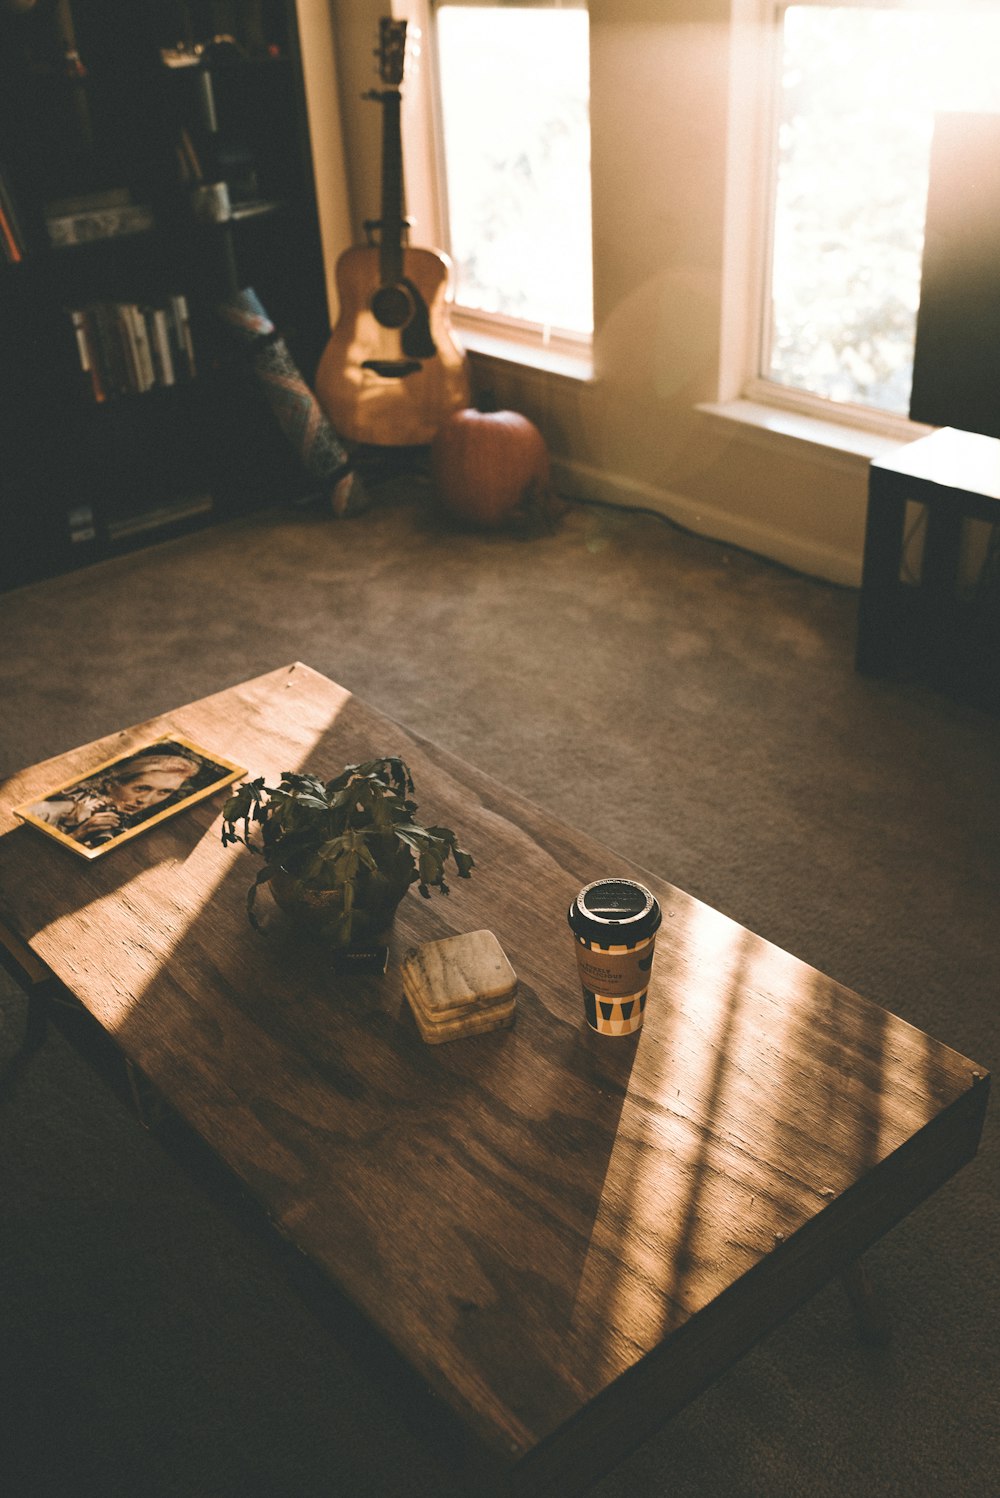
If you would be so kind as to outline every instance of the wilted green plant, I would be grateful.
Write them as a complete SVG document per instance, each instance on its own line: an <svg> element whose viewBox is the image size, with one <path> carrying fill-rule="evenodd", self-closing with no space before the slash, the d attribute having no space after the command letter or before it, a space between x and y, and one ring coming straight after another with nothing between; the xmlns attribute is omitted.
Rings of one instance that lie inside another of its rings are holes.
<svg viewBox="0 0 1000 1498"><path fill-rule="evenodd" d="M260 886L269 882L279 905L309 911L314 925L339 948L374 940L389 924L401 898L414 882L428 899L433 887L448 895L444 869L450 856L460 878L469 878L475 860L458 846L455 833L445 826L423 827L415 821L414 783L406 763L396 756L348 766L332 780L283 771L278 787L266 787L263 777L242 784L223 806L223 844L240 843L265 861L247 894L247 913L254 930L263 931L253 908Z"/></svg>

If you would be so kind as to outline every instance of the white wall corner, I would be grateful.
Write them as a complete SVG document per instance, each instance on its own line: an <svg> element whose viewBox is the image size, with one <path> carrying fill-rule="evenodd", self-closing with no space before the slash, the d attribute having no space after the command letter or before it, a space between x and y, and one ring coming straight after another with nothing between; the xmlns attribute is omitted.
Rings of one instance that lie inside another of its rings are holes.
<svg viewBox="0 0 1000 1498"><path fill-rule="evenodd" d="M337 319L338 307L335 279L336 261L353 240L345 163L340 97L337 80L334 23L330 0L296 0L307 115L312 152L315 190L324 262L328 308L331 324Z"/></svg>

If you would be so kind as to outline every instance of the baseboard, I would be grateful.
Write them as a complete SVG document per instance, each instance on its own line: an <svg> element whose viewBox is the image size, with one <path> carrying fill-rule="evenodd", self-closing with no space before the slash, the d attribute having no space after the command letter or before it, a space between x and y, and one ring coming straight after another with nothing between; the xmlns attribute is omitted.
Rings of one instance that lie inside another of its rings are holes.
<svg viewBox="0 0 1000 1498"><path fill-rule="evenodd" d="M861 557L846 553L801 536L769 527L735 514L696 503L676 493L620 474L610 473L574 460L552 457L554 487L568 498L591 499L625 508L636 507L652 509L694 533L744 549L806 574L852 588L860 585Z"/></svg>

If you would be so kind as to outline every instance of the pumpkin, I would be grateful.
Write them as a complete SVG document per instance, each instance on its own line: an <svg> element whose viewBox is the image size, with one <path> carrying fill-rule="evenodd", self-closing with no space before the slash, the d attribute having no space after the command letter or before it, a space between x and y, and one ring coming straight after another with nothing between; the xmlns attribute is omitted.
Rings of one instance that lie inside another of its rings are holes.
<svg viewBox="0 0 1000 1498"><path fill-rule="evenodd" d="M441 505L455 518L482 528L496 528L512 518L519 509L548 495L550 484L550 460L544 439L535 425L525 416L510 410L480 410L469 407L454 412L439 429L431 444L432 476Z"/></svg>

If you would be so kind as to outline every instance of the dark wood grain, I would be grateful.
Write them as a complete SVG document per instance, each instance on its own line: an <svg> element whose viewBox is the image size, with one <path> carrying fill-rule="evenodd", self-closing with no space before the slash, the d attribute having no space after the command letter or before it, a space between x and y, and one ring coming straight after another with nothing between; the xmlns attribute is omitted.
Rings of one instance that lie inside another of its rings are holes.
<svg viewBox="0 0 1000 1498"><path fill-rule="evenodd" d="M73 991L145 1075L250 1189L287 1236L361 1309L527 1492L565 1492L614 1462L976 1153L989 1081L974 1063L647 872L558 822L478 771L394 724L309 668L296 664L27 771L0 787L0 918ZM267 777L302 766L329 777L349 762L399 753L412 767L422 817L453 827L476 858L474 877L429 902L408 894L398 914L385 978L335 976L321 945L295 939L276 910L264 941L249 932L242 902L255 867L245 852L220 846L219 804L207 802L88 866L12 818L9 809L119 750L173 729ZM599 1038L586 1028L565 910L579 886L607 873L642 878L664 910L644 1027L637 1037ZM402 993L398 962L414 943L479 929L494 930L519 978L515 1028L439 1046L422 1043Z"/></svg>

